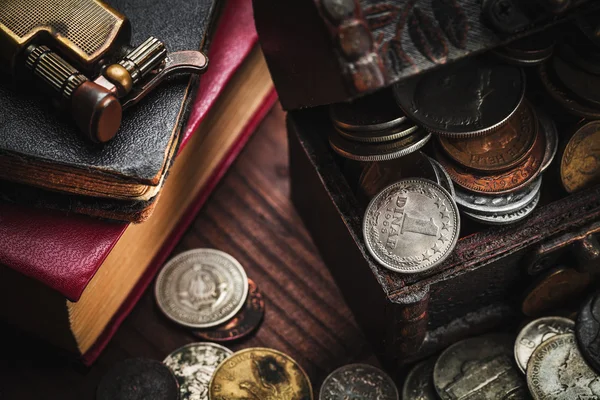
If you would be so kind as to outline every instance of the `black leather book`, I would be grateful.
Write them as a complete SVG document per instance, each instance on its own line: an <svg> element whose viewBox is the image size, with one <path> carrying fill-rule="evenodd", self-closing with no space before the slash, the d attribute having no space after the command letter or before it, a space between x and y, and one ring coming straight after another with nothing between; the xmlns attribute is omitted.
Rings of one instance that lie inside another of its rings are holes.
<svg viewBox="0 0 600 400"><path fill-rule="evenodd" d="M198 77L181 76L171 78L162 84L139 103L125 111L121 128L113 140L103 145L93 145L81 137L69 116L58 113L46 97L42 96L33 88L3 79L0 83L0 199L62 209L121 220L140 221L147 217L164 181L178 144L179 134L188 116L198 83ZM209 34L216 19L219 0L108 0L107 3L128 17L133 27L132 45L138 44L151 35L164 41L169 51L200 49L207 52Z"/></svg>

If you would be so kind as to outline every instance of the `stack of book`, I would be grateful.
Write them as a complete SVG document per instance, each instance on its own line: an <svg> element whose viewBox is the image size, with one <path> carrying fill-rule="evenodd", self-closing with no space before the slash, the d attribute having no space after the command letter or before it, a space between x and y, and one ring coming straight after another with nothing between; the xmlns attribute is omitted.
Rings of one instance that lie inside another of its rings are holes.
<svg viewBox="0 0 600 400"><path fill-rule="evenodd" d="M0 82L1 104L20 104L0 111L0 127L0 318L80 356L87 365L94 361L143 292L188 225L276 99L269 73L258 46L250 0L230 0L222 3L206 0L171 13L169 2L151 0L143 13L128 2L113 0L111 5L129 17L134 28L134 40L152 35L160 37L177 50L201 46L209 55L209 69L201 78L167 81L139 105L125 113L122 128L114 140L102 147L89 147L73 132L69 124L44 108L41 101Z"/></svg>

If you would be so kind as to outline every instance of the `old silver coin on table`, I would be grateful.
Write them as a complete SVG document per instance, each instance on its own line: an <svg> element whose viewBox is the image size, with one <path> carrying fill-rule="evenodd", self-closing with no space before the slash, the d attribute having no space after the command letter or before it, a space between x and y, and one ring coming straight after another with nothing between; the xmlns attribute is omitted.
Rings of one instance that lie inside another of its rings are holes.
<svg viewBox="0 0 600 400"><path fill-rule="evenodd" d="M433 357L419 363L413 367L407 376L404 383L402 393L402 400L437 400L437 396L433 382L433 369L437 358Z"/></svg>
<svg viewBox="0 0 600 400"><path fill-rule="evenodd" d="M534 352L528 364L527 371L527 381L530 392L535 400L562 400L595 399L600 398L600 377L588 365L583 358L577 346L574 334L565 334L555 336L542 343Z"/></svg>
<svg viewBox="0 0 600 400"><path fill-rule="evenodd" d="M351 364L339 368L334 371L326 378L321 387L319 396L319 400L398 400L399 396L396 386L390 377L378 368L365 364Z"/></svg>
<svg viewBox="0 0 600 400"><path fill-rule="evenodd" d="M433 378L435 389L442 400L475 399L485 400L506 399L516 400L529 398L525 381L514 364L513 355L513 339L510 335L490 334L461 341L447 348L439 357L434 367Z"/></svg>
<svg viewBox="0 0 600 400"><path fill-rule="evenodd" d="M436 173L437 183L439 184L450 193L453 199L456 199L456 194L453 182L452 182L451 178L445 168L436 160L434 158L428 157Z"/></svg>
<svg viewBox="0 0 600 400"><path fill-rule="evenodd" d="M232 318L242 307L245 303L248 292L248 279L243 268L237 260L228 254L218 250L210 249L193 249L180 254L173 258L164 266L157 279L155 289L156 299L159 307L168 318L184 326L195 328L209 328L220 324Z"/></svg>
<svg viewBox="0 0 600 400"><path fill-rule="evenodd" d="M420 272L439 265L450 255L458 240L460 229L460 218L457 206L449 193L439 185L431 181L418 178L410 178L401 180L385 188L374 197L367 207L363 222L363 233L367 249L376 260L383 266L397 272L406 273Z"/></svg>
<svg viewBox="0 0 600 400"><path fill-rule="evenodd" d="M541 171L544 172L550 165L554 159L557 152L559 139L558 138L558 131L554 121L545 110L537 108L536 112L541 129L544 133L546 138L546 145L544 157L543 156Z"/></svg>
<svg viewBox="0 0 600 400"><path fill-rule="evenodd" d="M514 212L506 213L488 214L490 215L482 214L478 214L464 211L464 214L478 222L491 225L504 225L518 222L526 218L532 213L539 203L541 192L538 190L531 202L519 210Z"/></svg>
<svg viewBox="0 0 600 400"><path fill-rule="evenodd" d="M560 334L573 333L575 324L572 320L562 317L553 316L536 319L522 328L516 339L514 349L515 359L520 370L525 373L527 368L527 364L532 354L539 345L550 338Z"/></svg>
<svg viewBox="0 0 600 400"><path fill-rule="evenodd" d="M191 343L176 350L166 357L163 362L173 373L179 382L180 390L180 400L208 400L209 383L217 366L234 353L225 347L217 344L199 342L201 343Z"/></svg>
<svg viewBox="0 0 600 400"><path fill-rule="evenodd" d="M538 177L534 182L519 191L512 193L496 195L488 194L482 194L468 191L460 188L456 188L456 195L455 199L458 206L467 212L478 214L491 215L509 213L518 211L530 203L540 191L542 179L542 177Z"/></svg>

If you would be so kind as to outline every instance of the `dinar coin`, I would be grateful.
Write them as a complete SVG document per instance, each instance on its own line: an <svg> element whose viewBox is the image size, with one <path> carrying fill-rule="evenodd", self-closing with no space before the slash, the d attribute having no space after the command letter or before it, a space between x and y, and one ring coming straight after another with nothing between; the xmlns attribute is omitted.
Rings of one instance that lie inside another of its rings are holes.
<svg viewBox="0 0 600 400"><path fill-rule="evenodd" d="M232 318L242 307L245 303L248 291L248 279L243 268L237 260L228 254L214 249L197 249L187 251L178 255L172 259L164 266L157 279L155 289L156 299L159 307L167 317L181 325L193 328L206 328L216 326Z"/></svg>
<svg viewBox="0 0 600 400"><path fill-rule="evenodd" d="M517 67L490 62L483 59L475 58L453 64L412 79L402 81L394 86L394 93L396 100L407 116L426 128L426 129L444 136L465 137L481 135L494 131L507 122L521 103L525 90L525 76L522 70Z"/></svg>
<svg viewBox="0 0 600 400"><path fill-rule="evenodd" d="M217 344L211 343L192 343L176 350L167 356L163 362L173 373L179 383L181 400L209 400L208 394L209 383L215 370L219 364L234 353L230 350Z"/></svg>
<svg viewBox="0 0 600 400"><path fill-rule="evenodd" d="M539 278L525 296L521 307L523 314L532 317L540 316L544 313L555 309L566 303L585 291L589 286L591 282L591 276L587 273L581 273L571 268L558 268L549 271Z"/></svg>
<svg viewBox="0 0 600 400"><path fill-rule="evenodd" d="M573 333L575 324L571 319L555 316L550 316L537 319L531 322L522 328L515 341L514 352L517 365L524 374L527 368L527 364L531 356L537 347L543 342L554 336L567 333Z"/></svg>
<svg viewBox="0 0 600 400"><path fill-rule="evenodd" d="M574 334L561 334L553 337L540 344L536 349L530 359L527 368L527 381L530 392L535 400L549 400L600 399L600 377L588 365L584 360L577 346Z"/></svg>
<svg viewBox="0 0 600 400"><path fill-rule="evenodd" d="M505 125L488 135L468 138L460 138L438 137L441 146L451 158L465 167L485 172L495 172L507 170L515 166L524 160L532 150L538 131L537 119L533 107L525 100Z"/></svg>
<svg viewBox="0 0 600 400"><path fill-rule="evenodd" d="M406 273L421 272L439 265L452 253L460 234L460 217L456 204L449 193L436 183L424 179L412 178L399 181L385 188L372 199L367 208L363 222L363 233L367 249L376 260L383 266L397 272Z"/></svg>
<svg viewBox="0 0 600 400"><path fill-rule="evenodd" d="M436 362L436 358L432 357L415 365L406 377L403 387L402 394L402 400L436 400L438 399L433 382L433 370Z"/></svg>
<svg viewBox="0 0 600 400"><path fill-rule="evenodd" d="M222 342L231 341L243 338L247 336L257 329L263 319L265 310L265 304L263 296L255 282L248 278L249 291L246 303L242 309L229 321L222 325L203 330L197 330L193 331L194 335L203 339L216 342Z"/></svg>
<svg viewBox="0 0 600 400"><path fill-rule="evenodd" d="M406 122L397 126L383 130L373 131L347 131L337 127L335 129L339 134L349 140L358 142L371 143L377 143L393 141L407 136L419 129L418 126L411 122Z"/></svg>
<svg viewBox="0 0 600 400"><path fill-rule="evenodd" d="M553 161L557 152L558 146L558 131L554 121L543 109L538 109L536 113L538 117L540 131L545 134L546 146L541 168L541 172L544 172L550 165Z"/></svg>
<svg viewBox="0 0 600 400"><path fill-rule="evenodd" d="M562 183L567 192L572 193L600 182L600 121L592 121L581 126L569 140L562 155L560 170L560 174Z"/></svg>
<svg viewBox="0 0 600 400"><path fill-rule="evenodd" d="M506 213L486 214L478 214L464 211L464 214L472 219L485 224L492 225L503 225L512 224L521 221L530 215L538 205L541 193L539 190L534 196L533 200L518 211Z"/></svg>
<svg viewBox="0 0 600 400"><path fill-rule="evenodd" d="M330 374L322 384L318 400L398 400L399 396L396 386L390 377L378 368L364 364L350 364L337 369Z"/></svg>
<svg viewBox="0 0 600 400"><path fill-rule="evenodd" d="M439 357L434 367L433 378L436 391L442 400L475 399L487 400L498 399L528 399L526 384L514 363L512 352L514 341L509 335L490 334L461 341L447 348Z"/></svg>
<svg viewBox="0 0 600 400"><path fill-rule="evenodd" d="M299 364L287 355L275 350L266 348L249 348L233 354L228 360L219 365L214 373L209 386L209 400L256 399L266 400L271 399L304 400L313 400L313 395L310 380Z"/></svg>
<svg viewBox="0 0 600 400"><path fill-rule="evenodd" d="M170 370L163 364L158 361L147 359L137 358L135 359L127 359L117 364L104 376L100 382L96 392L96 400L179 400L179 389L177 380Z"/></svg>
<svg viewBox="0 0 600 400"><path fill-rule="evenodd" d="M578 345L581 352L585 359L594 370L600 373L600 296L596 293L586 301L580 311L577 319L576 330L576 336Z"/></svg>

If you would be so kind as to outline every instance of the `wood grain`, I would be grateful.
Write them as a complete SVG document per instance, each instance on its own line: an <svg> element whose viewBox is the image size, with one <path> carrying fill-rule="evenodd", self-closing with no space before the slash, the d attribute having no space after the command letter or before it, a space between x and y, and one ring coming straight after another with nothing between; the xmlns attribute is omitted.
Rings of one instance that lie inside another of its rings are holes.
<svg viewBox="0 0 600 400"><path fill-rule="evenodd" d="M191 248L206 247L220 249L231 254L239 260L264 294L266 305L266 312L263 324L255 335L229 346L234 350L256 346L272 347L287 353L300 362L311 378L316 392L327 374L336 367L354 361L375 361L367 344L334 282L294 209L289 198L288 159L283 110L277 105L270 113L209 200L172 254L174 255ZM90 368L85 368L54 349L1 324L3 343L0 350L0 399L93 399L97 384L106 371L119 360L134 357L147 357L160 360L178 347L197 340L189 331L172 323L160 314L155 304L151 286L121 327L97 362Z"/></svg>

